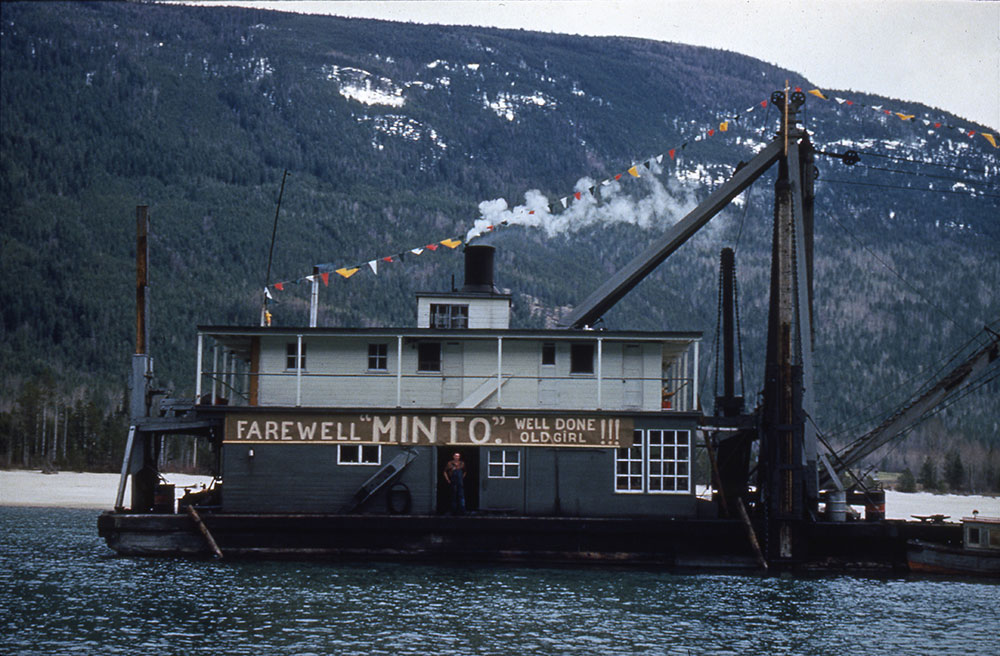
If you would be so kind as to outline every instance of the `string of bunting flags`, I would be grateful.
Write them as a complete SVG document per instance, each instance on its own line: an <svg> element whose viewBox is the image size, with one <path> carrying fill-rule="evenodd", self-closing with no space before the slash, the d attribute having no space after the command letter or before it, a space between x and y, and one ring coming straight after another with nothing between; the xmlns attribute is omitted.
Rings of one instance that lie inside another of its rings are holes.
<svg viewBox="0 0 1000 656"><path fill-rule="evenodd" d="M744 117L760 109L765 109L770 105L770 100L764 100L743 110L723 117L719 123L701 127L694 137L657 155L653 156L591 186L585 191L576 191L548 204L549 214L567 209L572 202L581 200L586 192L596 201L598 188L607 186L613 183L642 177L642 170L651 171L654 162L660 165L666 157L672 162L691 145L728 131ZM326 287L329 283L331 274L335 274L346 280L367 268L376 276L381 266L404 261L408 257L436 251L443 246L452 251L465 242L459 237L451 237L419 247L408 249L395 254L376 258L355 265L338 267L333 264L317 265L318 273L271 284L264 288L265 297L274 300L271 289L284 292L287 286L315 282L318 277ZM903 121L918 121L931 128L955 130L961 135L971 139L979 135L994 148L999 148L996 135L925 118L917 119L916 115L890 109L880 105L872 105L836 96L829 96L819 89L812 89L806 92L824 101L833 101L842 106L870 109L884 116L894 116ZM489 226L470 236L467 241L507 225L507 220ZM794 91L801 92L802 87L796 87ZM535 210L529 210L526 214L535 214Z"/></svg>

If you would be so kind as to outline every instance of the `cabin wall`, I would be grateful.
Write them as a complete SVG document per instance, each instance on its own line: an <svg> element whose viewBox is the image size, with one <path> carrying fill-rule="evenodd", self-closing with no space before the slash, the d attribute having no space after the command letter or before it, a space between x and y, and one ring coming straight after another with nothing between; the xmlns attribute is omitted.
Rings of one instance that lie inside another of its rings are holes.
<svg viewBox="0 0 1000 656"><path fill-rule="evenodd" d="M476 298L465 298L453 296L430 297L426 296L420 296L418 301L416 326L420 328L430 328L430 304L460 305L468 305L468 329L508 329L511 309L511 301L510 297Z"/></svg>
<svg viewBox="0 0 1000 656"><path fill-rule="evenodd" d="M434 339L441 344L441 372L418 372L418 340L404 340L402 352L402 380L396 380L399 368L396 338L369 337L327 339L304 337L305 366L300 378L294 368L288 368L288 347L295 344L295 336L261 337L258 403L265 406L344 407L396 407L398 384L403 407L549 408L659 411L663 352L661 343L616 341L603 341L598 390L597 346L595 342L593 372L579 374L571 371L571 341L555 341L555 364L542 364L543 340L502 340L503 385L498 400L495 387L497 376L497 341L493 339L471 340ZM384 369L369 369L368 344L385 344Z"/></svg>
<svg viewBox="0 0 1000 656"><path fill-rule="evenodd" d="M338 464L338 445L287 444L226 444L223 448L223 478L222 507L225 512L263 512L333 513L341 512L362 484L403 450L399 447L382 446L380 465ZM435 511L436 462L433 449L419 449L417 458L406 467L396 480L409 488L412 505L410 513L427 514ZM387 513L387 487L383 489L356 511L366 513Z"/></svg>

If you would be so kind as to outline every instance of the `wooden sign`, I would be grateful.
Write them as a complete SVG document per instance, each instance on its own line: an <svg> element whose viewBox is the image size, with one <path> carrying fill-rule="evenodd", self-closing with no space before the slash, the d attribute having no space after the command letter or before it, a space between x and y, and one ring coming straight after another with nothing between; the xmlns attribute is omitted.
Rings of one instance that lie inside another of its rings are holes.
<svg viewBox="0 0 1000 656"><path fill-rule="evenodd" d="M632 418L573 415L515 415L493 414L472 415L388 414L307 414L285 413L269 415L232 413L226 417L225 443L399 444L404 445L459 445L488 446L492 445L566 447L612 448L632 446Z"/></svg>

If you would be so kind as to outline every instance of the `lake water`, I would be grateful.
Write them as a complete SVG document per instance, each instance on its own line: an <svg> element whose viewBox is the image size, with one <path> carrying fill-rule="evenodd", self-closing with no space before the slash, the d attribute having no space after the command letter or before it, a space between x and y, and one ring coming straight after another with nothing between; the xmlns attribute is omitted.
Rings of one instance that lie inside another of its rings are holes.
<svg viewBox="0 0 1000 656"><path fill-rule="evenodd" d="M622 654L852 654L997 654L1000 631L1000 583L970 579L826 577L788 578L722 574L682 574L654 571L408 565L388 563L234 562L199 560L122 558L112 554L97 536L95 511L0 507L0 654L448 654Z"/></svg>

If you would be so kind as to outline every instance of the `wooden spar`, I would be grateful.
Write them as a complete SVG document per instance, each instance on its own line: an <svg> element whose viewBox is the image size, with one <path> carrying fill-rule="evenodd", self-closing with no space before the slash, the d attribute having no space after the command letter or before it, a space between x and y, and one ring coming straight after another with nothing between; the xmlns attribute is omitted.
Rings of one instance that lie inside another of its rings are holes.
<svg viewBox="0 0 1000 656"><path fill-rule="evenodd" d="M207 542L217 558L221 559L223 558L223 554L217 544L207 527L193 506L189 505L187 507L188 513L192 518Z"/></svg>
<svg viewBox="0 0 1000 656"><path fill-rule="evenodd" d="M759 565L766 571L768 568L768 564L759 545L754 529L749 517L744 503L742 498L737 498L737 509L741 519L746 529L748 537L752 546Z"/></svg>

